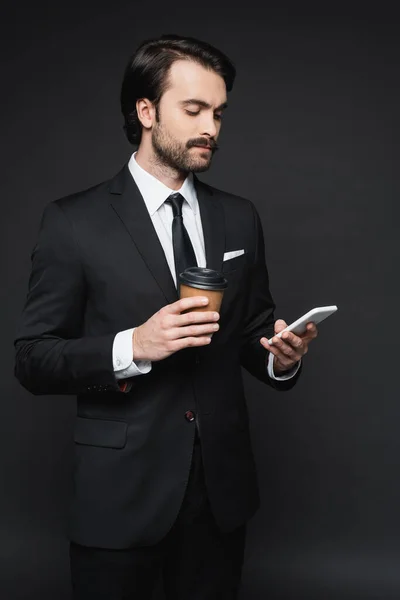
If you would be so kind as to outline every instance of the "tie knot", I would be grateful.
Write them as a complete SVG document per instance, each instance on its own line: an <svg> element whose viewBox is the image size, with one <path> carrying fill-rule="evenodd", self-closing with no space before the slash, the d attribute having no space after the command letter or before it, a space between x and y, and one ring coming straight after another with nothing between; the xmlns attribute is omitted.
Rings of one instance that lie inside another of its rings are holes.
<svg viewBox="0 0 400 600"><path fill-rule="evenodd" d="M166 202L172 205L173 211L173 215L174 217L178 216L182 216L182 207L184 199L182 195L178 192L172 194L167 198Z"/></svg>

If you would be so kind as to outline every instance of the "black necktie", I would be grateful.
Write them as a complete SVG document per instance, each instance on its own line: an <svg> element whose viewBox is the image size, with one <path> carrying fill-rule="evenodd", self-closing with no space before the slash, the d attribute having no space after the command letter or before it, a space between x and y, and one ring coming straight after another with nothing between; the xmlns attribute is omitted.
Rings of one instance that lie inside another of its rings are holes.
<svg viewBox="0 0 400 600"><path fill-rule="evenodd" d="M179 287L179 282L178 275L183 272L186 268L197 266L196 256L189 236L183 222L182 211L182 206L184 199L182 195L178 192L170 195L166 202L172 205L173 211L172 234L175 267L177 280L177 287Z"/></svg>

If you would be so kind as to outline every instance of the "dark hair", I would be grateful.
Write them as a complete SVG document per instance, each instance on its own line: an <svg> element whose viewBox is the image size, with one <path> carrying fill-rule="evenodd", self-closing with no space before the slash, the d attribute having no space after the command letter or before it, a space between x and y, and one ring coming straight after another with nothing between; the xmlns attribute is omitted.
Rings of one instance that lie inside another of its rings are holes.
<svg viewBox="0 0 400 600"><path fill-rule="evenodd" d="M147 40L140 44L135 53L131 57L125 70L120 97L121 105L121 110L125 120L124 129L129 142L133 144L139 144L141 139L142 127L137 115L136 104L138 99L147 98L154 103L157 108L163 93L166 89L170 67L176 61L182 59L195 61L206 68L213 70L223 78L228 92L232 89L236 73L233 63L219 50L207 43L194 38L168 34L157 39Z"/></svg>

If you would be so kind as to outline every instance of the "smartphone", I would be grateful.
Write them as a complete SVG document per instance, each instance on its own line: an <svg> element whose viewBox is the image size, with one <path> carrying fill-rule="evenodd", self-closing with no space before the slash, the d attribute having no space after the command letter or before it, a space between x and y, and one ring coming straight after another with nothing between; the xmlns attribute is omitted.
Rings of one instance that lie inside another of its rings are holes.
<svg viewBox="0 0 400 600"><path fill-rule="evenodd" d="M280 332L272 337L278 337L281 338L282 334L287 331L291 331L297 335L304 333L306 330L306 325L310 322L317 324L324 320L338 310L336 304L331 306L327 306L314 308L292 323ZM272 344L272 338L268 341Z"/></svg>

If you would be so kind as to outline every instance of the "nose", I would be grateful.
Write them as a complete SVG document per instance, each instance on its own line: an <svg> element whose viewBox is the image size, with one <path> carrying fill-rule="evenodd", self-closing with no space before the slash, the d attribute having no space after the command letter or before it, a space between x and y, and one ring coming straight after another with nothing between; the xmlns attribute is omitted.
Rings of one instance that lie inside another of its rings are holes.
<svg viewBox="0 0 400 600"><path fill-rule="evenodd" d="M201 131L200 135L212 138L216 137L218 130L214 117L213 112L211 115L207 114L204 115L204 119L202 122L201 127Z"/></svg>

